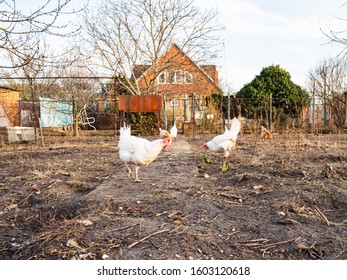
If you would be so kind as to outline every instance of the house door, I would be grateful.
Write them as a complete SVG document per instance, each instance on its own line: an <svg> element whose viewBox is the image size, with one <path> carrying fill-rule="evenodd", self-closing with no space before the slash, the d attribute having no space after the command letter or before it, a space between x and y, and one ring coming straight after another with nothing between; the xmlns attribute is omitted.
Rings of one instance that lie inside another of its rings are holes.
<svg viewBox="0 0 347 280"><path fill-rule="evenodd" d="M195 120L195 112L197 109L195 105L194 107L193 104L196 105L195 103L195 99L193 95L184 94L184 121L187 122L194 122Z"/></svg>

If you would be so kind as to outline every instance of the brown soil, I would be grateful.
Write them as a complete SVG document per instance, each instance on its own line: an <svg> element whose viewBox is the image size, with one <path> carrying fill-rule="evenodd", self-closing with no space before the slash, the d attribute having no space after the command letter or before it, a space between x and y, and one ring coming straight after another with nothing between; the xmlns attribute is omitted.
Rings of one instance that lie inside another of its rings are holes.
<svg viewBox="0 0 347 280"><path fill-rule="evenodd" d="M127 177L126 167L119 161L117 143L112 136L52 137L45 137L45 147L35 144L1 145L0 154L0 259L287 259L347 259L347 135L321 135L288 134L274 136L273 140L264 140L254 135L241 135L230 157L229 171L221 172L221 154L207 153L201 149L201 144L214 136L209 135L187 138L180 135L168 150L162 152L153 163L139 170L140 184Z"/></svg>

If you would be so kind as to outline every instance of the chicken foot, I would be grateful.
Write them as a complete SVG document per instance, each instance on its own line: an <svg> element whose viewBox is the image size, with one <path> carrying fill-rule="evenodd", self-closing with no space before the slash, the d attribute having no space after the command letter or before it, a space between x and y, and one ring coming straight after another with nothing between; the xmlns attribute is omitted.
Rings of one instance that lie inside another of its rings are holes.
<svg viewBox="0 0 347 280"><path fill-rule="evenodd" d="M138 171L140 167L139 166L135 166L135 181L133 182L141 182L143 181L139 180L138 175Z"/></svg>
<svg viewBox="0 0 347 280"><path fill-rule="evenodd" d="M126 162L125 164L128 170L128 177L130 177L130 176L134 178L134 177L133 173L131 169L127 164Z"/></svg>

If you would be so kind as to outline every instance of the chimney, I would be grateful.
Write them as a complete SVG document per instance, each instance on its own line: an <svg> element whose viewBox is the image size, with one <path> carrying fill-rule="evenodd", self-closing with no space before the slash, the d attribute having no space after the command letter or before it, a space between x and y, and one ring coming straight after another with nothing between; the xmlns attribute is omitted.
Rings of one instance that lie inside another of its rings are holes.
<svg viewBox="0 0 347 280"><path fill-rule="evenodd" d="M218 71L216 70L216 66L214 65L202 65L201 67L204 72L216 83L218 83Z"/></svg>

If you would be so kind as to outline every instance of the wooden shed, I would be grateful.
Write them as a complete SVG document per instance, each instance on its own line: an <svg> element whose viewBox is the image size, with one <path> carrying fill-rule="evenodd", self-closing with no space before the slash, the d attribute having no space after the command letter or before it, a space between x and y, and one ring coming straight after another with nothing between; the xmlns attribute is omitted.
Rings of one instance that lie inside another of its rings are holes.
<svg viewBox="0 0 347 280"><path fill-rule="evenodd" d="M11 126L16 126L20 125L20 120L19 99L19 91L13 90L7 87L1 86L0 87L0 104L2 107L9 121Z"/></svg>

